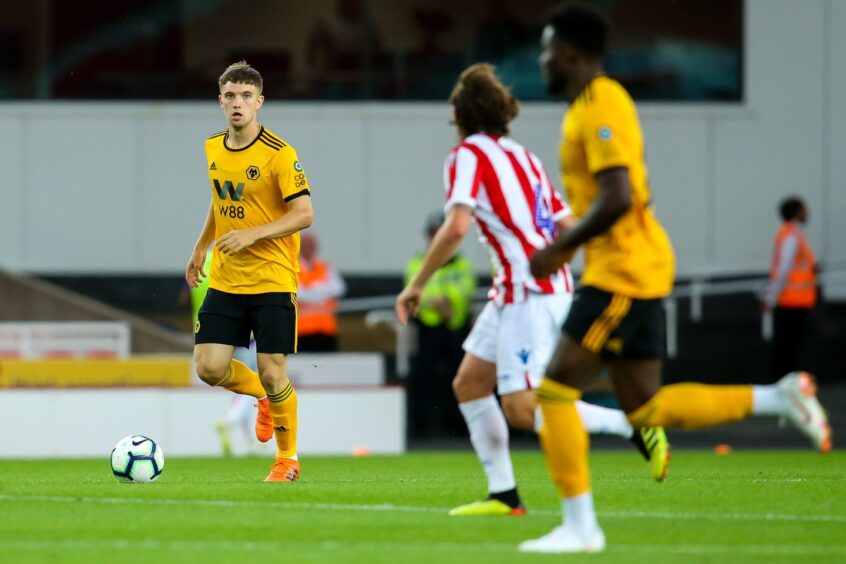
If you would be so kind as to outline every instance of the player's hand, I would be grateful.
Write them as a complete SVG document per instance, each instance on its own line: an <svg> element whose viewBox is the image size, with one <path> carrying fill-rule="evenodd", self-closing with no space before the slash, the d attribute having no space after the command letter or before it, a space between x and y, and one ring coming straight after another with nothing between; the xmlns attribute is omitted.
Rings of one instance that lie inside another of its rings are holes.
<svg viewBox="0 0 846 564"><path fill-rule="evenodd" d="M206 259L207 249L203 248L201 249L195 249L186 267L185 276L186 281L191 288L196 288L201 282L202 278L206 278L208 275L204 270L204 266Z"/></svg>
<svg viewBox="0 0 846 564"><path fill-rule="evenodd" d="M403 290L398 296L395 303L395 313L400 324L404 326L408 323L410 316L417 317L420 307L420 303L423 289L410 285L403 289Z"/></svg>
<svg viewBox="0 0 846 564"><path fill-rule="evenodd" d="M233 230L223 236L215 242L215 246L223 253L229 255L234 254L255 243L257 239L257 237L252 229L246 229L242 230Z"/></svg>
<svg viewBox="0 0 846 564"><path fill-rule="evenodd" d="M532 275L537 278L545 278L552 275L562 268L565 263L572 259L574 255L574 251L569 251L563 252L555 250L551 245L535 252L530 260L530 267Z"/></svg>

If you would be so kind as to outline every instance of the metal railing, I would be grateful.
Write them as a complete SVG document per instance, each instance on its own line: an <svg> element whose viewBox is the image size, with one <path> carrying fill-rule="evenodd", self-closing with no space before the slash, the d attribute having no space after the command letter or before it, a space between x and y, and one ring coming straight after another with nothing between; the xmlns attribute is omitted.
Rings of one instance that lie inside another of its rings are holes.
<svg viewBox="0 0 846 564"><path fill-rule="evenodd" d="M691 320L698 323L704 318L704 298L708 297L748 293L763 296L768 283L768 275L755 275L729 280L714 280L704 276L695 276L676 284L672 294L663 300L666 318L667 358L675 358L678 354L679 328L678 314L679 300L689 299L689 311ZM402 326L397 322L393 307L396 295L362 298L344 299L339 305L339 313L365 313L365 323L369 328L384 324L392 328L396 336L397 375L402 378L407 377L410 370L410 358L414 351L415 338L413 326ZM761 335L764 340L769 341L772 337L772 312L761 310ZM486 302L488 288L479 288L474 297L474 309L477 313ZM822 272L820 276L822 281L833 275L842 275L846 270L839 269Z"/></svg>

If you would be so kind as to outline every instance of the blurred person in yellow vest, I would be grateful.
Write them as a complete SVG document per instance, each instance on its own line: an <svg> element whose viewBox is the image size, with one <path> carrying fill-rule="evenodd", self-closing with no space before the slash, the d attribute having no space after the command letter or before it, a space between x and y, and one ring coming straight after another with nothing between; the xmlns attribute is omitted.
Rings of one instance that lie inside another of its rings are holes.
<svg viewBox="0 0 846 564"><path fill-rule="evenodd" d="M470 329L472 318L472 301L477 282L470 260L457 253L432 276L422 293L419 314L414 320L417 337L417 349L413 359L408 387L408 410L411 436L417 438L447 433L464 432L465 426L452 394L451 381L458 369L464 354L462 344ZM428 246L444 220L444 214L440 211L432 213L427 219L424 230ZM425 250L409 259L406 265L404 280L406 285L423 266Z"/></svg>
<svg viewBox="0 0 846 564"><path fill-rule="evenodd" d="M818 266L813 252L804 233L804 228L809 218L809 211L804 201L797 197L789 197L780 202L779 211L783 222L774 239L774 248L769 285L765 298L764 308L773 312L773 352L772 375L776 379L787 373L801 369L801 353L807 327L809 314L817 302L817 274Z"/></svg>
<svg viewBox="0 0 846 564"><path fill-rule="evenodd" d="M301 232L300 269L298 276L298 351L303 352L330 352L338 350L338 325L337 314L338 300L346 291L346 284L333 265L318 257L319 244L315 235L309 231Z"/></svg>

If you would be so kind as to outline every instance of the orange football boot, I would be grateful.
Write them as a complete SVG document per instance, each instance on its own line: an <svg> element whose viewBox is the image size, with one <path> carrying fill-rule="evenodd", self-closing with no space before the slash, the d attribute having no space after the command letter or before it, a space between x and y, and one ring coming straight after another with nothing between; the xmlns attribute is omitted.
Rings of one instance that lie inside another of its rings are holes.
<svg viewBox="0 0 846 564"><path fill-rule="evenodd" d="M298 461L290 458L276 457L270 472L264 480L266 482L292 482L298 479L300 472L300 465Z"/></svg>
<svg viewBox="0 0 846 564"><path fill-rule="evenodd" d="M255 403L258 410L255 425L255 431L256 437L260 442L265 443L269 441L273 436L273 426L272 415L270 409L270 400L266 397Z"/></svg>

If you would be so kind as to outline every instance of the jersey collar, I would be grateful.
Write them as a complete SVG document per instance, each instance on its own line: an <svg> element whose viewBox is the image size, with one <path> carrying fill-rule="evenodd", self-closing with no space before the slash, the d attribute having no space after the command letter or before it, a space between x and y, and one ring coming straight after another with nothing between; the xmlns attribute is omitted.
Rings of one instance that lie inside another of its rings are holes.
<svg viewBox="0 0 846 564"><path fill-rule="evenodd" d="M228 135L229 131L223 136L223 145L225 149L231 152L240 152L245 150L249 148L257 142L261 136L264 131L264 126L262 125L259 132L255 138L247 145L243 147L238 149L234 149L227 146L226 141L228 139Z"/></svg>

